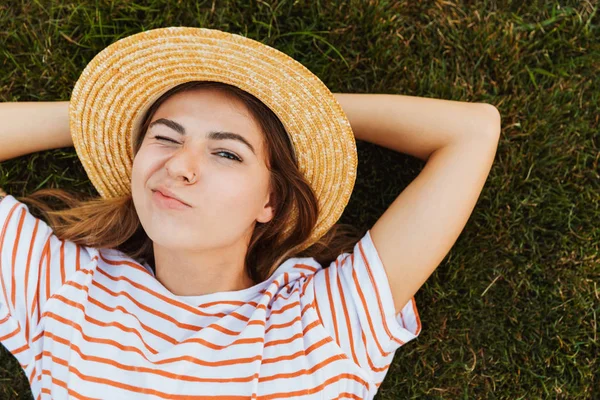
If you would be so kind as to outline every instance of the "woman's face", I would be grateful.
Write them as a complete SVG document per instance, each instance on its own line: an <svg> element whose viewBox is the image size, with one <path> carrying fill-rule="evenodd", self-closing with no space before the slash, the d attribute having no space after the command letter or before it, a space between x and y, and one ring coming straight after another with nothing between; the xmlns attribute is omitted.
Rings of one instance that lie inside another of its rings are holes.
<svg viewBox="0 0 600 400"><path fill-rule="evenodd" d="M249 241L256 221L263 223L271 220L273 211L269 204L269 173L264 160L265 154L262 132L242 103L214 89L197 89L177 93L163 102L154 115L138 152L134 158L132 170L132 192L133 202L144 230L154 243L166 248L197 251L233 245L241 240ZM183 208L172 208L162 205L154 190L165 187L190 206ZM230 132L239 136L243 140L210 138L212 132ZM248 142L252 149L241 140Z"/></svg>

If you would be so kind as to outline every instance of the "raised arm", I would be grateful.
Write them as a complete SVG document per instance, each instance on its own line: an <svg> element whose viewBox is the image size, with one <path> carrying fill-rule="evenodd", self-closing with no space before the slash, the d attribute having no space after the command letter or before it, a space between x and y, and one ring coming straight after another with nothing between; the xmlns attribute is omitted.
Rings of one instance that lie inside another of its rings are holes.
<svg viewBox="0 0 600 400"><path fill-rule="evenodd" d="M64 147L73 146L69 128L68 101L56 101L52 102L8 102L0 103L0 152L0 162L35 152Z"/></svg>
<svg viewBox="0 0 600 400"><path fill-rule="evenodd" d="M402 309L442 261L458 238L470 216L478 199L494 160L499 139L500 127L500 116L496 108L489 104L460 102L398 95L356 94L335 94L347 115L357 138L417 157L427 161L422 171L398 196L371 229L371 237L383 264L389 281L396 312Z"/></svg>

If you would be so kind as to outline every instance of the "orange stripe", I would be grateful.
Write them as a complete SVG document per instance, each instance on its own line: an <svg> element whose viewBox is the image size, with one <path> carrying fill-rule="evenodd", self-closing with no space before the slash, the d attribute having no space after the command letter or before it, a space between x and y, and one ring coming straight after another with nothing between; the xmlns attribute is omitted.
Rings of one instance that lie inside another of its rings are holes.
<svg viewBox="0 0 600 400"><path fill-rule="evenodd" d="M327 380L321 384L317 386L310 389L305 389L297 391L289 392L282 392L276 393L269 395L265 395L261 396L262 399L266 399L287 398L294 396L302 395L306 395L316 393L320 391L325 387L330 384L335 383L344 378L353 380L362 384L366 387L368 387L368 383L361 378L355 375L347 373L343 373L338 375Z"/></svg>
<svg viewBox="0 0 600 400"><path fill-rule="evenodd" d="M307 280L306 278L304 285L303 283L302 294L303 296L305 292L308 285L314 277L315 275L313 274L309 276Z"/></svg>
<svg viewBox="0 0 600 400"><path fill-rule="evenodd" d="M268 359L263 360L262 364L277 363L279 362L292 360L302 355L303 356L310 354L311 352L320 348L328 343L332 342L334 340L326 336L325 338L317 342L310 346L306 349L302 349L295 353L289 355L285 355Z"/></svg>
<svg viewBox="0 0 600 400"><path fill-rule="evenodd" d="M108 259L100 252L99 251L100 258L105 262L110 265L117 266L126 265L134 268L147 274L149 274L149 272L137 262L126 259L112 260Z"/></svg>
<svg viewBox="0 0 600 400"><path fill-rule="evenodd" d="M33 379L35 375L36 369L35 365L31 372L28 378L29 382L32 383L33 383Z"/></svg>
<svg viewBox="0 0 600 400"><path fill-rule="evenodd" d="M297 269L305 269L310 271L313 272L313 273L317 271L317 268L304 264L295 264L294 268Z"/></svg>
<svg viewBox="0 0 600 400"><path fill-rule="evenodd" d="M37 232L39 223L39 219L35 219L35 223L34 228L30 242L29 250L28 255L25 274L25 310L28 310L28 287L30 272L30 265L32 256L33 248L35 244L37 237ZM30 316L26 316L25 325L25 334L28 341L29 339Z"/></svg>
<svg viewBox="0 0 600 400"><path fill-rule="evenodd" d="M1 236L0 237L0 255L3 254L4 241L6 233L8 226L11 221L12 215L17 208L21 204L17 203L14 204L9 213L4 224ZM4 298L5 298L5 303L7 306L10 304L7 296L7 292L8 288L6 286L4 282L2 270L2 261L0 256L0 281L2 285Z"/></svg>
<svg viewBox="0 0 600 400"><path fill-rule="evenodd" d="M60 254L60 260L61 284L65 283L66 277L64 261L65 255L64 253L65 241L61 241Z"/></svg>
<svg viewBox="0 0 600 400"><path fill-rule="evenodd" d="M388 327L385 314L384 313L384 308L382 304L381 296L378 289L377 283L374 278L373 273L366 256L363 248L362 242L359 241L359 246L361 254L367 268L367 271L376 294L380 312L380 316L382 320L383 326L386 333L389 337L401 345L406 344L401 340L396 338L391 332ZM385 269L383 272L385 275Z"/></svg>
<svg viewBox="0 0 600 400"><path fill-rule="evenodd" d="M267 320L268 320L270 316L276 314L280 314L288 310L289 309L294 308L298 305L300 305L300 301L293 301L295 302L289 303L276 310L271 310L271 313L267 316ZM264 309L264 304L261 304L260 306L256 307L256 309L260 309L262 305ZM300 290L299 289L299 288L296 288L292 293Z"/></svg>
<svg viewBox="0 0 600 400"><path fill-rule="evenodd" d="M41 276L42 266L44 262L49 256L49 246L50 242L46 241L43 249L42 256L39 263L38 275L36 291L34 295L32 306L32 318L33 316L33 309L37 306L37 320L39 324L41 318L40 313L41 309L40 304L40 297L41 291L40 287L41 281Z"/></svg>
<svg viewBox="0 0 600 400"><path fill-rule="evenodd" d="M38 340L43 336L43 332L42 330L39 334L32 339L32 344L36 342Z"/></svg>
<svg viewBox="0 0 600 400"><path fill-rule="evenodd" d="M81 246L77 245L76 262L76 269L74 270L78 271L81 269L80 256L81 250Z"/></svg>
<svg viewBox="0 0 600 400"><path fill-rule="evenodd" d="M418 311L416 305L416 301L414 295L411 300L412 300L413 313L414 313L416 318L417 326L416 334L419 334L421 330L421 323Z"/></svg>
<svg viewBox="0 0 600 400"><path fill-rule="evenodd" d="M319 318L320 323L324 326L323 324L323 320L320 313L318 305L318 302L316 300L316 295L312 304L313 304L313 308L317 311L317 314Z"/></svg>
<svg viewBox="0 0 600 400"><path fill-rule="evenodd" d="M297 377L306 375L310 375L320 370L335 361L345 360L338 355L334 355L324 360L308 369L304 368L300 370L292 372L280 373L272 375L259 377L259 382L265 382L280 379L296 378Z"/></svg>
<svg viewBox="0 0 600 400"><path fill-rule="evenodd" d="M331 310L331 316L333 321L333 325L335 332L335 337L336 343L340 346L338 327L335 308L332 297L331 290L331 286L329 276L329 268L323 270L325 275L326 283L326 289L328 297L330 310Z"/></svg>
<svg viewBox="0 0 600 400"><path fill-rule="evenodd" d="M11 303L14 309L16 309L16 270L15 272L16 265L16 261L17 251L20 243L20 237L26 213L25 209L21 207L21 212L16 234L15 240L13 244L12 260L11 289Z"/></svg>
<svg viewBox="0 0 600 400"><path fill-rule="evenodd" d="M289 300L295 293L299 291L299 288L295 288L293 291L289 292L290 287L287 288L287 297L285 294L286 291L282 290L286 287L284 286L283 286L280 293L276 294L275 298L269 303L269 309L273 304L273 302L277 299Z"/></svg>
<svg viewBox="0 0 600 400"><path fill-rule="evenodd" d="M307 309L307 308L311 307L311 304L307 304L301 309L300 314L300 316L298 316L291 320L285 323L276 324L272 324L266 329L265 333L267 333L272 329L276 329L282 325L286 325L297 320L303 316ZM269 321L271 315L267 315L266 321ZM292 304L296 304L300 307L300 302L295 302Z"/></svg>
<svg viewBox="0 0 600 400"><path fill-rule="evenodd" d="M347 392L341 392L338 397L334 398L334 400L336 400L344 398L350 398L358 400L360 400L363 398L358 396L358 395Z"/></svg>
<svg viewBox="0 0 600 400"><path fill-rule="evenodd" d="M288 327L299 321L301 321L301 316L296 316L295 318L289 321L282 323L276 324L272 324L266 329L265 334L272 329L279 329L283 328Z"/></svg>
<svg viewBox="0 0 600 400"><path fill-rule="evenodd" d="M203 303L197 307L207 308L212 306L224 304L228 305L239 306L243 306L248 304L248 302L229 300L217 300L219 301L215 301L207 303ZM261 290L260 293L264 293L264 290Z"/></svg>
<svg viewBox="0 0 600 400"><path fill-rule="evenodd" d="M11 352L14 356L15 356L23 351L30 349L28 348L30 347L26 344L16 349L12 349Z"/></svg>
<svg viewBox="0 0 600 400"><path fill-rule="evenodd" d="M264 347L277 346L275 345L287 344L292 342L296 339L301 338L309 331L313 329L314 327L318 326L318 321L313 321L313 322L309 324L304 328L302 333L297 333L286 339L283 339L273 340L265 343Z"/></svg>
<svg viewBox="0 0 600 400"><path fill-rule="evenodd" d="M353 335L348 310L346 305L345 298L342 285L340 280L340 276L337 258L335 261L336 265L335 265L337 272L337 278L336 280L340 296L343 309L348 336L349 344L350 342L351 351L355 364L360 365L355 352L353 341Z"/></svg>
<svg viewBox="0 0 600 400"><path fill-rule="evenodd" d="M21 329L20 326L16 326L18 327L15 329L10 333L4 336L0 336L0 342L5 341L13 337L19 333ZM4 322L6 319L2 321Z"/></svg>
<svg viewBox="0 0 600 400"><path fill-rule="evenodd" d="M356 269L357 268L353 267L352 272L354 283L362 303L363 309L367 317L368 325L372 336L382 356L386 356L390 354L384 351L378 341L377 336L373 327L373 323L371 319L368 307L363 293L360 287L356 273ZM354 260L352 260L352 265L355 266Z"/></svg>
<svg viewBox="0 0 600 400"><path fill-rule="evenodd" d="M111 386L115 388L132 391L131 392L154 395L162 398L171 399L189 399L190 395L174 395L152 389L144 388L137 386L125 384L117 381L86 375L82 373L76 368L68 364L68 362L52 355L50 352L44 352L44 355L50 357L52 361L60 365L67 367L70 372L76 375L82 380ZM213 398L232 399L246 399L248 396L217 396L212 395L208 396L193 396L194 399L205 399L209 400ZM47 370L41 371L45 375L51 375L51 371Z"/></svg>
<svg viewBox="0 0 600 400"><path fill-rule="evenodd" d="M52 235L50 235L47 239L47 248L48 256L46 259L46 269L45 273L46 279L46 290L45 297L43 301L46 302L51 295L50 278L52 257L51 244Z"/></svg>
<svg viewBox="0 0 600 400"><path fill-rule="evenodd" d="M70 396L74 396L80 399L87 400L99 400L91 397L84 396L73 390L68 388L68 386L65 382L53 377L52 376L49 370L42 370L42 375L46 375L50 377L53 384L60 386L66 389ZM37 396L39 400L42 393L50 395L52 394L49 388L42 388L40 395Z"/></svg>
<svg viewBox="0 0 600 400"><path fill-rule="evenodd" d="M378 367L374 365L370 357L367 346L366 339L364 332L365 331L361 331L361 336L365 351L365 353L369 367L373 372L380 372L384 371L388 369L391 363L389 363L381 367Z"/></svg>
<svg viewBox="0 0 600 400"><path fill-rule="evenodd" d="M268 309L271 311L270 314L277 314L280 309L273 310L272 307L276 301L280 299L285 300L289 300L294 294L300 290L298 287L293 290L294 291L288 292L286 297L285 292L283 289L280 293L276 294L274 298L270 300L268 304L266 306L263 304L257 306L256 308L259 309ZM281 306L284 307L286 306Z"/></svg>
<svg viewBox="0 0 600 400"><path fill-rule="evenodd" d="M287 291L287 296L285 295L286 291L283 290L275 296L269 305L272 306L275 301L276 300L280 299L284 300L288 300L293 297L296 293L300 291L300 287L295 287L292 291ZM272 313L277 311L278 310L273 310ZM280 288L283 289L283 288L284 287ZM290 286L288 289L289 290Z"/></svg>

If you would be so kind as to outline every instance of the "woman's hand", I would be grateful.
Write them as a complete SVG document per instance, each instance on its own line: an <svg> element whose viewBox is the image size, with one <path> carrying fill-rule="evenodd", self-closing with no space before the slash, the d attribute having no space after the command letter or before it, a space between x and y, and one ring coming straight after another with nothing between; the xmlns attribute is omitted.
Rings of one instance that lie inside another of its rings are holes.
<svg viewBox="0 0 600 400"><path fill-rule="evenodd" d="M4 197L7 196L7 193L5 192L4 191L1 187L0 189L0 197Z"/></svg>

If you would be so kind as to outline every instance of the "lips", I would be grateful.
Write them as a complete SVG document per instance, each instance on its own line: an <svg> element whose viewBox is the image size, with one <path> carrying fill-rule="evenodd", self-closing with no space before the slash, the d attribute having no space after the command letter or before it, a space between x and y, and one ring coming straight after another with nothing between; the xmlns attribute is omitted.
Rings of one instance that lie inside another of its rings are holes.
<svg viewBox="0 0 600 400"><path fill-rule="evenodd" d="M190 205L184 201L179 197L172 192L165 188L161 187L159 188L151 190L154 192L159 191L163 196L171 198L177 200L182 203L190 207L192 206Z"/></svg>

